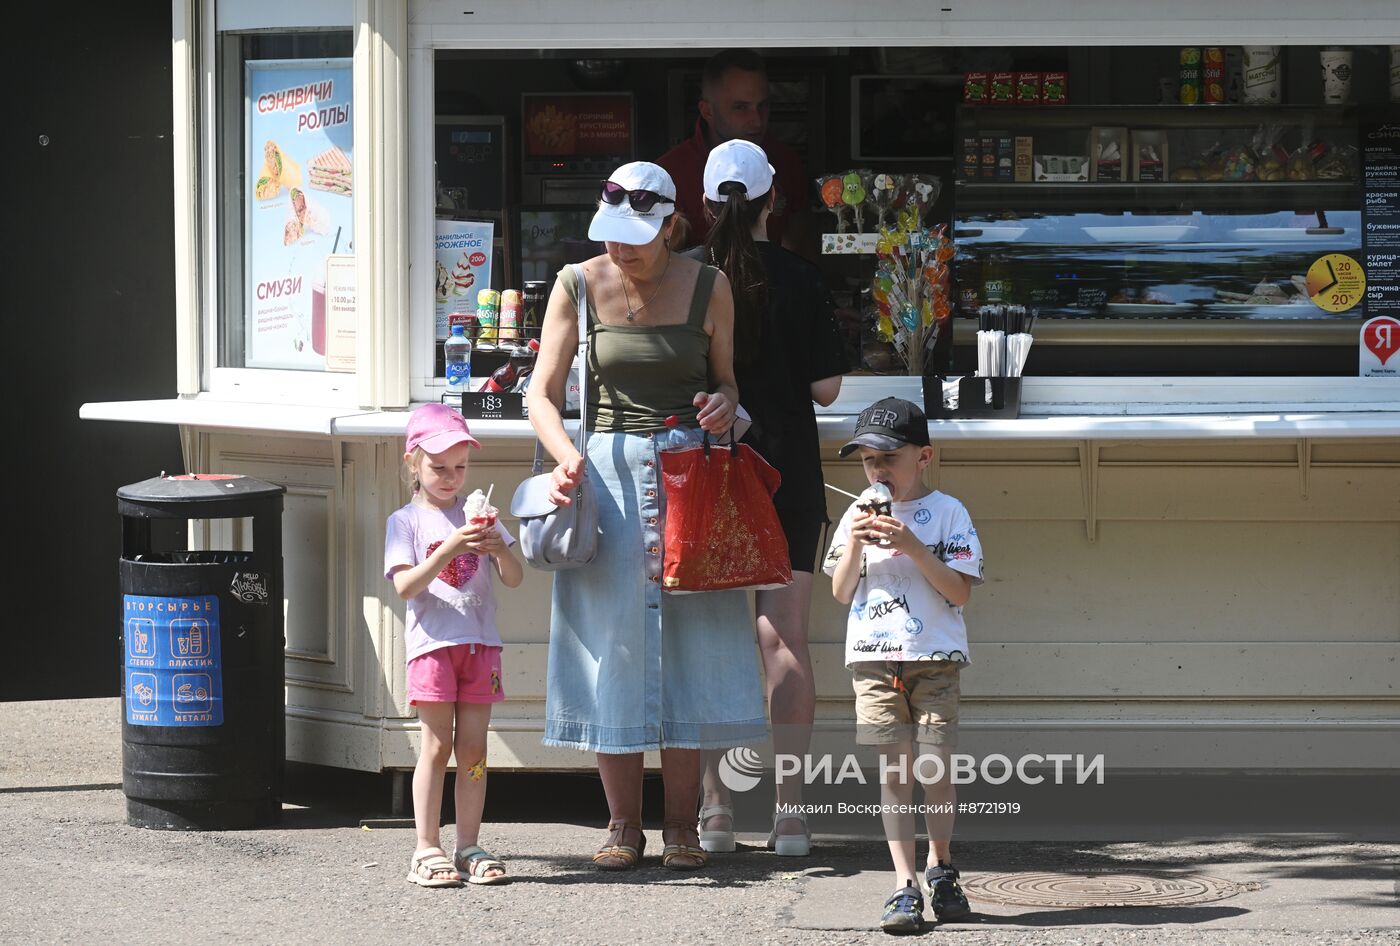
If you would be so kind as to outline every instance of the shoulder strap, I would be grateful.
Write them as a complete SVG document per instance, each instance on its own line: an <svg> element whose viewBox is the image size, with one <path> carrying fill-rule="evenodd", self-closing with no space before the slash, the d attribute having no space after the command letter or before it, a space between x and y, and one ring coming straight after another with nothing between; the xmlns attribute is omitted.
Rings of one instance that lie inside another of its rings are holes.
<svg viewBox="0 0 1400 946"><path fill-rule="evenodd" d="M718 270L714 267L702 264L694 289L689 316L686 324L692 327L703 328L704 323Z"/></svg>
<svg viewBox="0 0 1400 946"><path fill-rule="evenodd" d="M577 289L577 320L578 342L576 358L579 370L580 391L579 395L580 415L580 423L578 437L578 448L582 454L586 440L588 399L587 392L589 371L588 358L590 324L588 314L587 284L582 264L573 264Z"/></svg>
<svg viewBox="0 0 1400 946"><path fill-rule="evenodd" d="M582 298L585 312L587 313L586 322L590 324L597 320L593 311L587 308L587 302L586 287L583 281L580 264L570 264L562 270L560 278L564 283L566 293L577 306ZM585 291L580 295L580 287Z"/></svg>

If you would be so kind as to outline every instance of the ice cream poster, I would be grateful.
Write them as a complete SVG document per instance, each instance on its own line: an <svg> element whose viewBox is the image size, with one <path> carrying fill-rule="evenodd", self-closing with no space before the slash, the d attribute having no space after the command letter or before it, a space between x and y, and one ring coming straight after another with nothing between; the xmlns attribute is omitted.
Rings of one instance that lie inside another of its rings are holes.
<svg viewBox="0 0 1400 946"><path fill-rule="evenodd" d="M328 256L353 254L352 107L351 59L254 61L247 63L245 114L245 366L263 368L322 370L327 369L326 276Z"/></svg>
<svg viewBox="0 0 1400 946"><path fill-rule="evenodd" d="M448 337L454 317L476 312L477 292L491 287L491 260L494 225L490 222L438 220L435 243L435 331L438 340Z"/></svg>

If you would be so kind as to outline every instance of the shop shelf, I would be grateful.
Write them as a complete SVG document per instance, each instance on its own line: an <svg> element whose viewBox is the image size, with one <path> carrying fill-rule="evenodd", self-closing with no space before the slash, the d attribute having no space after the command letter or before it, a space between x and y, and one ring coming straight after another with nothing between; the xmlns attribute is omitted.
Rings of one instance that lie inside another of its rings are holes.
<svg viewBox="0 0 1400 946"><path fill-rule="evenodd" d="M1088 128L1094 125L1115 125L1156 128L1240 127L1263 124L1295 125L1307 122L1320 127L1355 126L1356 106L1290 105L1223 105L1079 105L1030 107L1008 106L964 106L959 110L960 126L982 129L1011 129Z"/></svg>
<svg viewBox="0 0 1400 946"><path fill-rule="evenodd" d="M1002 210L1031 211L1060 210L1107 212L1142 209L1184 212L1222 210L1290 209L1301 212L1341 209L1358 206L1360 199L1360 183L1356 181L1103 183L1019 183L960 181L955 183L955 200L959 213Z"/></svg>

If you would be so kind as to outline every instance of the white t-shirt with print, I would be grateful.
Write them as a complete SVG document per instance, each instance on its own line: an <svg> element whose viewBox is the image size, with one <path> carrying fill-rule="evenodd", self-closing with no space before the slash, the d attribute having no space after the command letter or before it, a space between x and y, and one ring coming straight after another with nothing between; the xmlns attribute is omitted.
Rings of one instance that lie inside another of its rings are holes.
<svg viewBox="0 0 1400 946"><path fill-rule="evenodd" d="M970 662L963 609L947 601L927 580L911 558L895 550L871 544L864 546L865 559L848 614L845 665L871 661L950 660ZM952 497L935 490L921 499L893 503L892 516L911 528L920 541L952 569L971 576L975 585L983 582L983 560L979 537L964 506ZM831 576L850 543L851 523L859 512L853 502L837 524L822 570Z"/></svg>

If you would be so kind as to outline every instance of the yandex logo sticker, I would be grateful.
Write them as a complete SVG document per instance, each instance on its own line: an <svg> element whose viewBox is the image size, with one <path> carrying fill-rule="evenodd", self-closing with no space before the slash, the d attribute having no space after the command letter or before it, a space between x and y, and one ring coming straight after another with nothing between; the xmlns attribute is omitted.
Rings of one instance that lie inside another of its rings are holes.
<svg viewBox="0 0 1400 946"><path fill-rule="evenodd" d="M1400 374L1400 360L1395 367L1387 364L1400 348L1400 320L1390 316L1379 316L1369 320L1362 326L1360 338L1360 375L1365 376L1378 376L1393 377Z"/></svg>

